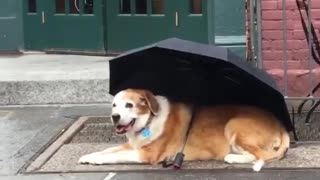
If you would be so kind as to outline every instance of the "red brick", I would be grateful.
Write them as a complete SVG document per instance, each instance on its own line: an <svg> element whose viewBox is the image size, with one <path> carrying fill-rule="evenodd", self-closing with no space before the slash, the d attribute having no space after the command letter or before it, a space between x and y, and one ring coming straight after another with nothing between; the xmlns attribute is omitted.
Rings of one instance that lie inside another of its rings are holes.
<svg viewBox="0 0 320 180"><path fill-rule="evenodd" d="M282 60L278 60L276 61L263 61L263 65L264 69L284 69L284 62ZM292 61L288 60L287 63L287 68L290 69L300 69L301 67L301 62L297 61Z"/></svg>
<svg viewBox="0 0 320 180"><path fill-rule="evenodd" d="M316 19L320 19L320 9L312 9L311 14L312 12L311 16L312 20Z"/></svg>
<svg viewBox="0 0 320 180"><path fill-rule="evenodd" d="M282 40L276 40L271 42L272 46L272 48L270 49L275 50L283 50L284 41Z"/></svg>
<svg viewBox="0 0 320 180"><path fill-rule="evenodd" d="M309 53L308 49L299 49L301 50L292 51L292 54L293 60L297 60L302 61L308 60L308 57Z"/></svg>
<svg viewBox="0 0 320 180"><path fill-rule="evenodd" d="M295 20L299 20L300 22L301 17L300 19L300 15L298 11L296 10L294 11L287 11L287 19Z"/></svg>
<svg viewBox="0 0 320 180"><path fill-rule="evenodd" d="M265 30L278 30L282 29L282 21L273 21L266 20L262 21L262 29Z"/></svg>
<svg viewBox="0 0 320 180"><path fill-rule="evenodd" d="M301 22L296 20L289 20L291 19L287 20L287 29L290 30L294 30L300 27L297 26L297 23Z"/></svg>
<svg viewBox="0 0 320 180"><path fill-rule="evenodd" d="M273 40L271 41L263 41L262 46L263 50L271 50L275 51L279 50L283 50L284 46L284 41L282 40ZM307 45L306 41L300 40L292 40L288 39L286 43L287 43L286 50L294 50L307 49L308 47L308 43Z"/></svg>
<svg viewBox="0 0 320 180"><path fill-rule="evenodd" d="M277 9L277 3L278 5L277 1L273 0L274 1L262 1L261 4L261 9L264 10L273 10Z"/></svg>
<svg viewBox="0 0 320 180"><path fill-rule="evenodd" d="M283 47L283 41L281 40L276 40L272 41L262 41L262 47L263 51L267 50L274 51L282 51Z"/></svg>
<svg viewBox="0 0 320 180"><path fill-rule="evenodd" d="M264 40L279 40L283 39L283 35L282 31L278 30L267 30L262 32L262 36Z"/></svg>
<svg viewBox="0 0 320 180"><path fill-rule="evenodd" d="M308 50L306 49L302 49L300 50L287 50L287 57L286 57L288 61L304 61L308 60ZM282 61L284 58L284 52L280 50L274 50L276 51L268 50L264 50L262 54L262 57L264 61L269 61L271 60L276 61L274 60Z"/></svg>
<svg viewBox="0 0 320 180"><path fill-rule="evenodd" d="M297 30L293 31L293 38L296 40L305 40L306 38L306 37L303 30Z"/></svg>
<svg viewBox="0 0 320 180"><path fill-rule="evenodd" d="M314 0L312 2L312 8L315 9L320 9L320 1Z"/></svg>
<svg viewBox="0 0 320 180"><path fill-rule="evenodd" d="M315 29L319 32L320 30L320 21L314 21L313 24Z"/></svg>
<svg viewBox="0 0 320 180"><path fill-rule="evenodd" d="M265 20L282 20L282 11L278 10L264 10L266 11L262 11L262 19Z"/></svg>
<svg viewBox="0 0 320 180"><path fill-rule="evenodd" d="M300 20L299 21L295 21L291 22L291 24L292 22L291 27L294 27L291 29L296 30L303 30L302 24Z"/></svg>
<svg viewBox="0 0 320 180"><path fill-rule="evenodd" d="M283 32L282 30L266 30L262 32L262 36L263 40L282 40L284 39ZM293 35L293 31L289 30L288 30L286 34L287 35L287 39L294 39Z"/></svg>
<svg viewBox="0 0 320 180"><path fill-rule="evenodd" d="M282 58L283 56L283 51L263 51L262 55L262 59L265 60L271 60L276 61L284 58Z"/></svg>
<svg viewBox="0 0 320 180"><path fill-rule="evenodd" d="M288 40L287 43L287 49L290 50L295 50L306 49L307 47L307 43L305 41L301 40Z"/></svg>
<svg viewBox="0 0 320 180"><path fill-rule="evenodd" d="M294 0L286 0L286 9L289 10L297 10L297 8L296 1ZM278 6L277 4L277 8L282 10L283 9L282 2L281 0L277 2Z"/></svg>

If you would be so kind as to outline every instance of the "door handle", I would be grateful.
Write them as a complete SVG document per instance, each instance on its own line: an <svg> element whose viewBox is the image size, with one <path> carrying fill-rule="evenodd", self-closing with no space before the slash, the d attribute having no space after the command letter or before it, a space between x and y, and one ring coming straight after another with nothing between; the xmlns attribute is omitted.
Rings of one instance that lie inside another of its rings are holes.
<svg viewBox="0 0 320 180"><path fill-rule="evenodd" d="M176 10L175 15L175 24L177 28L179 25L179 14Z"/></svg>
<svg viewBox="0 0 320 180"><path fill-rule="evenodd" d="M45 14L43 10L42 13L42 24L45 24Z"/></svg>

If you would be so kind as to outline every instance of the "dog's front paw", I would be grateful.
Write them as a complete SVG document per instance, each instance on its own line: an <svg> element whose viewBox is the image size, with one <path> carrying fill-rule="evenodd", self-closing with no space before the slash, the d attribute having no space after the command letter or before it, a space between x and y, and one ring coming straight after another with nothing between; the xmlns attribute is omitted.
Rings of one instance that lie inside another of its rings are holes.
<svg viewBox="0 0 320 180"><path fill-rule="evenodd" d="M102 155L99 153L91 153L93 154L88 154L83 156L79 159L78 163L83 164L91 164L100 165L104 163L103 160Z"/></svg>

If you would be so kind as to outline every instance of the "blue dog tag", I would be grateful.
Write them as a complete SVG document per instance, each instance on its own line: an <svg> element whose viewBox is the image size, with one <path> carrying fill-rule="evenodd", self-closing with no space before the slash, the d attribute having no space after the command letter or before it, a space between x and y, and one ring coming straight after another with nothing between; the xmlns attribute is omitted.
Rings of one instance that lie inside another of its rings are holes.
<svg viewBox="0 0 320 180"><path fill-rule="evenodd" d="M146 138L150 137L151 133L149 129L144 129L141 133L142 136Z"/></svg>

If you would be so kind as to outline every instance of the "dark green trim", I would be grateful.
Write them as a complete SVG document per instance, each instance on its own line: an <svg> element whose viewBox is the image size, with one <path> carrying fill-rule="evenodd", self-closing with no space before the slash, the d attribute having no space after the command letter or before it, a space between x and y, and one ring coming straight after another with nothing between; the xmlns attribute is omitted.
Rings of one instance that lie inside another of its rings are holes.
<svg viewBox="0 0 320 180"><path fill-rule="evenodd" d="M231 45L245 45L246 43L246 36L215 36L215 44L218 45L222 45L226 46Z"/></svg>
<svg viewBox="0 0 320 180"><path fill-rule="evenodd" d="M207 5L208 21L208 43L210 44L214 44L215 40L215 36L214 23L215 19L214 21L214 1L210 0L208 0Z"/></svg>
<svg viewBox="0 0 320 180"><path fill-rule="evenodd" d="M22 1L20 0L3 0L1 1L0 10L0 51L5 52L13 52L20 51L24 48L23 44L23 28L22 23L23 25L22 16Z"/></svg>

